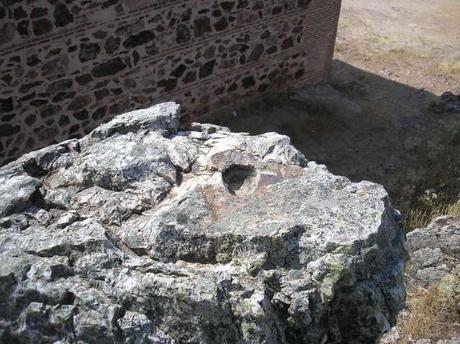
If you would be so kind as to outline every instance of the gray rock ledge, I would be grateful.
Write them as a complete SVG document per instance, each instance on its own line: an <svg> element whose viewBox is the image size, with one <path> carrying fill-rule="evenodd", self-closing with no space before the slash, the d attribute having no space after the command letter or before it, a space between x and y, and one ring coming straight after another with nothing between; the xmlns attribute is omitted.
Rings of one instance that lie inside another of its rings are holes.
<svg viewBox="0 0 460 344"><path fill-rule="evenodd" d="M416 229L407 234L407 248L410 253L410 259L407 264L406 273L406 279L409 287L422 287L426 288L434 285L444 277L453 272L460 267L460 218L448 216L442 216L433 220L427 227Z"/></svg>
<svg viewBox="0 0 460 344"><path fill-rule="evenodd" d="M178 105L168 103L122 115L80 140L71 140L28 154L0 169L0 343L372 343L391 327L405 300L403 277L405 259L404 232L382 186L368 182L352 183L346 178L333 175L323 166L310 162L290 144L289 138L275 133L254 136L211 125L194 123L190 131L178 131Z"/></svg>

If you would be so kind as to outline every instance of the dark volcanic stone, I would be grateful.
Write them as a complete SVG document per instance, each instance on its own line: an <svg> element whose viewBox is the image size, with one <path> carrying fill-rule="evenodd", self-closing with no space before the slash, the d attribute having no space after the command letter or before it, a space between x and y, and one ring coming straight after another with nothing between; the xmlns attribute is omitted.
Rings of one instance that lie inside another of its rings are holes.
<svg viewBox="0 0 460 344"><path fill-rule="evenodd" d="M89 74L86 74L76 77L76 81L81 85L85 85L93 80L92 76Z"/></svg>
<svg viewBox="0 0 460 344"><path fill-rule="evenodd" d="M19 89L19 92L23 94L28 93L31 89L36 87L42 84L44 82L39 80L34 82L21 85Z"/></svg>
<svg viewBox="0 0 460 344"><path fill-rule="evenodd" d="M116 88L111 90L114 95L119 95L123 93L123 90L120 88Z"/></svg>
<svg viewBox="0 0 460 344"><path fill-rule="evenodd" d="M270 37L271 34L269 30L267 30L259 37L262 39L268 39L266 38Z"/></svg>
<svg viewBox="0 0 460 344"><path fill-rule="evenodd" d="M52 30L53 26L53 24L48 19L42 18L44 19L39 19L35 21L32 22L33 30L34 34L37 35L42 35L48 33Z"/></svg>
<svg viewBox="0 0 460 344"><path fill-rule="evenodd" d="M73 83L72 79L62 79L55 81L48 86L46 91L51 93L54 92L58 92L71 88Z"/></svg>
<svg viewBox="0 0 460 344"><path fill-rule="evenodd" d="M171 76L178 78L179 78L183 75L186 70L186 66L184 64L180 64L178 67L171 72Z"/></svg>
<svg viewBox="0 0 460 344"><path fill-rule="evenodd" d="M132 57L133 55L133 61L134 65L138 65L137 64L140 58L139 53L137 51L133 51Z"/></svg>
<svg viewBox="0 0 460 344"><path fill-rule="evenodd" d="M130 36L126 39L123 43L124 48L132 48L141 45L145 44L155 39L155 34L151 31L146 30Z"/></svg>
<svg viewBox="0 0 460 344"><path fill-rule="evenodd" d="M74 134L80 130L80 126L78 123L77 125L73 125L73 126L69 128L68 133L69 135ZM77 138L80 135L76 135Z"/></svg>
<svg viewBox="0 0 460 344"><path fill-rule="evenodd" d="M120 0L107 0L103 2L102 7L103 9L116 5L119 1Z"/></svg>
<svg viewBox="0 0 460 344"><path fill-rule="evenodd" d="M8 22L1 25L0 23L0 46L4 43L9 42L13 39L16 31L16 26L14 23Z"/></svg>
<svg viewBox="0 0 460 344"><path fill-rule="evenodd" d="M67 109L73 111L79 110L90 104L92 100L92 97L89 95L82 95L75 97L69 105Z"/></svg>
<svg viewBox="0 0 460 344"><path fill-rule="evenodd" d="M65 99L69 99L74 97L76 93L71 91L72 92L61 92L57 93L55 97L53 98L53 102L57 103L60 102Z"/></svg>
<svg viewBox="0 0 460 344"><path fill-rule="evenodd" d="M19 34L23 36L27 36L29 33L29 24L30 24L29 20L21 20L17 25L17 30Z"/></svg>
<svg viewBox="0 0 460 344"><path fill-rule="evenodd" d="M44 119L55 115L60 108L59 106L53 105L49 105L40 110L40 117Z"/></svg>
<svg viewBox="0 0 460 344"><path fill-rule="evenodd" d="M277 52L278 49L277 46L273 46L269 48L268 48L266 52L268 53L266 54L272 54L276 52Z"/></svg>
<svg viewBox="0 0 460 344"><path fill-rule="evenodd" d="M90 116L89 115L87 110L83 110L83 111L78 112L74 114L74 116L76 119L81 121L86 119Z"/></svg>
<svg viewBox="0 0 460 344"><path fill-rule="evenodd" d="M214 27L215 26L216 31L221 31L225 30L228 26L228 21L227 17L222 17L215 23Z"/></svg>
<svg viewBox="0 0 460 344"><path fill-rule="evenodd" d="M204 35L204 34L208 32L212 32L211 24L210 21L209 17L200 17L194 21L194 36L196 37L200 37Z"/></svg>
<svg viewBox="0 0 460 344"><path fill-rule="evenodd" d="M0 97L0 113L5 113L9 112L13 110L13 101L11 97L10 98L2 99Z"/></svg>
<svg viewBox="0 0 460 344"><path fill-rule="evenodd" d="M18 20L19 19L27 17L27 14L22 7L22 6L19 7L14 9L13 14L14 15L14 19Z"/></svg>
<svg viewBox="0 0 460 344"><path fill-rule="evenodd" d="M262 55L264 52L264 45L262 44L257 44L249 56L247 60L248 63L259 60L259 59Z"/></svg>
<svg viewBox="0 0 460 344"><path fill-rule="evenodd" d="M31 18L35 19L36 18L42 17L48 14L48 9L46 8L33 8L31 12L30 17Z"/></svg>
<svg viewBox="0 0 460 344"><path fill-rule="evenodd" d="M90 43L88 44L84 43L80 45L80 49L79 58L81 62L87 62L92 60L96 58L99 53L101 49L99 44L95 43Z"/></svg>
<svg viewBox="0 0 460 344"><path fill-rule="evenodd" d="M222 8L225 12L230 12L234 8L235 2L236 1L225 1L220 4Z"/></svg>
<svg viewBox="0 0 460 344"><path fill-rule="evenodd" d="M177 79L175 78L171 78L167 79L164 79L159 81L158 84L159 87L163 87L166 92L170 91L176 88L177 84Z"/></svg>
<svg viewBox="0 0 460 344"><path fill-rule="evenodd" d="M106 41L105 44L105 49L108 54L112 54L119 48L121 40L120 38L109 37Z"/></svg>
<svg viewBox="0 0 460 344"><path fill-rule="evenodd" d="M304 74L305 73L304 69L300 69L296 72L295 77L297 79L301 78Z"/></svg>
<svg viewBox="0 0 460 344"><path fill-rule="evenodd" d="M194 71L191 71L187 72L187 73L183 79L183 81L186 85L186 83L194 82L196 79L196 72Z"/></svg>
<svg viewBox="0 0 460 344"><path fill-rule="evenodd" d="M39 58L35 55L32 55L27 57L27 65L32 67L36 65L41 62Z"/></svg>
<svg viewBox="0 0 460 344"><path fill-rule="evenodd" d="M15 79L10 75L12 74L8 74L4 75L1 79L3 81L9 86L11 86L12 82Z"/></svg>
<svg viewBox="0 0 460 344"><path fill-rule="evenodd" d="M107 110L107 106L103 106L103 107L97 109L92 115L93 120L97 121L101 119L105 116Z"/></svg>
<svg viewBox="0 0 460 344"><path fill-rule="evenodd" d="M113 75L125 69L127 66L124 61L120 58L118 57L101 64L100 64L92 69L92 75L95 77L102 77L106 76Z"/></svg>
<svg viewBox="0 0 460 344"><path fill-rule="evenodd" d="M95 32L94 31L93 36L98 39L102 39L106 37L107 35L107 33L105 31L99 30Z"/></svg>
<svg viewBox="0 0 460 344"><path fill-rule="evenodd" d="M97 101L98 101L108 96L109 95L109 91L106 89L103 89L95 91L94 95L95 95Z"/></svg>
<svg viewBox="0 0 460 344"><path fill-rule="evenodd" d="M44 105L48 103L48 100L46 99L35 99L31 101L30 104L34 106L40 106Z"/></svg>
<svg viewBox="0 0 460 344"><path fill-rule="evenodd" d="M235 83L234 83L229 86L227 91L230 92L231 92L235 91L238 87L239 86Z"/></svg>
<svg viewBox="0 0 460 344"><path fill-rule="evenodd" d="M19 99L19 102L25 102L34 98L35 98L36 94L37 93L33 92L29 94L28 94L23 97Z"/></svg>
<svg viewBox="0 0 460 344"><path fill-rule="evenodd" d="M261 93L266 91L269 87L269 85L267 84L263 84L258 87L258 91L261 92Z"/></svg>
<svg viewBox="0 0 460 344"><path fill-rule="evenodd" d="M9 61L12 62L19 63L21 61L21 57L19 56L13 56L9 58Z"/></svg>
<svg viewBox="0 0 460 344"><path fill-rule="evenodd" d="M307 7L311 1L312 0L298 0L297 3L298 3L298 7Z"/></svg>
<svg viewBox="0 0 460 344"><path fill-rule="evenodd" d="M64 74L67 72L68 68L69 61L67 55L65 54L61 54L60 56L56 58L45 63L42 67L42 71L44 76L48 76L54 74Z"/></svg>
<svg viewBox="0 0 460 344"><path fill-rule="evenodd" d="M109 112L112 115L119 114L126 110L128 108L129 104L129 99L128 97L124 97L117 103L111 106L110 105Z"/></svg>
<svg viewBox="0 0 460 344"><path fill-rule="evenodd" d="M272 11L272 15L276 15L281 13L282 12L282 8L281 6L277 6L273 8Z"/></svg>
<svg viewBox="0 0 460 344"><path fill-rule="evenodd" d="M288 37L290 38L287 38L282 42L282 46L281 46L283 50L290 48L294 46L294 42L292 37Z"/></svg>
<svg viewBox="0 0 460 344"><path fill-rule="evenodd" d="M11 136L19 132L20 131L20 127L18 126L14 126L10 124L6 123L2 123L4 124L0 124L0 137Z"/></svg>
<svg viewBox="0 0 460 344"><path fill-rule="evenodd" d="M216 61L215 59L206 63L200 67L199 76L200 79L204 78L212 74Z"/></svg>
<svg viewBox="0 0 460 344"><path fill-rule="evenodd" d="M179 43L183 43L187 42L191 40L191 34L189 28L184 24L179 24L176 29L176 42Z"/></svg>
<svg viewBox="0 0 460 344"><path fill-rule="evenodd" d="M36 115L32 114L28 116L25 119L25 123L30 126L31 125L35 123L36 119Z"/></svg>
<svg viewBox="0 0 460 344"><path fill-rule="evenodd" d="M16 114L15 113L11 113L11 114L4 115L1 117L1 121L4 122L8 122L15 118Z"/></svg>
<svg viewBox="0 0 460 344"><path fill-rule="evenodd" d="M70 122L69 117L65 115L61 115L61 116L58 121L58 125L61 127L63 127L69 124Z"/></svg>
<svg viewBox="0 0 460 344"><path fill-rule="evenodd" d="M255 80L253 76L248 76L243 79L242 82L244 88L247 89L255 85Z"/></svg>
<svg viewBox="0 0 460 344"><path fill-rule="evenodd" d="M60 2L57 2L55 6L54 17L56 26L61 27L65 26L74 21L74 17L73 16L69 11L66 5L59 1Z"/></svg>
<svg viewBox="0 0 460 344"><path fill-rule="evenodd" d="M204 51L203 56L207 59L211 59L215 57L216 53L216 47L214 46L210 46Z"/></svg>

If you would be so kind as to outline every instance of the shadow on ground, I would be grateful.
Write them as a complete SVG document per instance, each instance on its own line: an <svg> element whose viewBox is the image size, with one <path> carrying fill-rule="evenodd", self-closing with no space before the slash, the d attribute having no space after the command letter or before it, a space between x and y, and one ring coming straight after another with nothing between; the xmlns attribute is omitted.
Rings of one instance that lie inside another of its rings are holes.
<svg viewBox="0 0 460 344"><path fill-rule="evenodd" d="M246 105L215 114L201 120L229 127L234 131L249 132L253 134L275 131L289 136L295 146L305 154L308 159L326 164L333 173L347 176L354 181L369 180L383 184L389 192L397 206L404 210L415 207L432 206L433 202L449 202L457 199L460 188L460 113L445 112L439 104L440 98L434 94L398 83L359 69L335 59L329 84L303 87L289 94L270 95Z"/></svg>

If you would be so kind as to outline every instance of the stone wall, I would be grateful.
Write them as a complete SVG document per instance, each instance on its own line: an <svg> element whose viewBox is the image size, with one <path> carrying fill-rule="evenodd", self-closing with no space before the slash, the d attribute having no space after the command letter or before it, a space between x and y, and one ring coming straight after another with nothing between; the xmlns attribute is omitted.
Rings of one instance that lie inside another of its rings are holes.
<svg viewBox="0 0 460 344"><path fill-rule="evenodd" d="M308 82L317 82L326 79L330 66L341 0L187 0L37 0L0 0L0 163L10 160L25 152L68 138L81 136L115 115L133 109L145 107L156 102L173 100L182 103L184 122L194 119L210 110L233 104L238 100L269 90L283 90Z"/></svg>

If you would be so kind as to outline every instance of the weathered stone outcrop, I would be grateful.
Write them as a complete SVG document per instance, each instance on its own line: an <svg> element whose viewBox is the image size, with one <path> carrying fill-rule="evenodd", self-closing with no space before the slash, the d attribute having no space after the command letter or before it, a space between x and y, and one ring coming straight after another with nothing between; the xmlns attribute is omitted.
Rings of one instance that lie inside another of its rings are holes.
<svg viewBox="0 0 460 344"><path fill-rule="evenodd" d="M444 216L436 219L429 225L424 228L420 228L408 233L407 242L407 248L410 253L410 259L407 265L406 272L406 276L407 282L410 287L428 287L434 285L447 275L451 273L460 266L460 219L454 217Z"/></svg>
<svg viewBox="0 0 460 344"><path fill-rule="evenodd" d="M226 343L372 343L391 326L404 303L404 232L383 188L370 182L352 183L346 178L333 175L323 166L310 162L291 145L287 137L273 133L251 136L211 125L196 124L188 131L177 132L178 107L171 102L145 110L126 114L100 127L81 140L71 140L28 154L0 169L0 342L41 343Z"/></svg>
<svg viewBox="0 0 460 344"><path fill-rule="evenodd" d="M408 303L398 322L399 326L395 326L383 336L379 344L396 344L404 342L409 336L411 344L456 344L460 342L460 332L454 330L456 325L443 323L432 327L437 331L440 329L435 326L443 326L443 339L420 339L420 329L414 333L406 333L412 329L407 323L413 317L417 317L421 314L430 318L430 314L421 313L420 306L423 302L431 303L429 298L424 299L420 291L431 291L436 290L436 299L439 304L436 308L431 305L426 308L425 312L435 309L442 312L446 302L442 299L449 299L449 303L455 304L455 299L459 295L460 257L460 217L442 216L435 219L425 227L415 229L407 234L406 246L410 258L406 265L405 281L407 289L412 292L412 298L408 299ZM420 324L421 328L429 327L432 320L428 320L426 324ZM444 318L440 317L441 322L446 322ZM401 322L403 329L400 328Z"/></svg>

